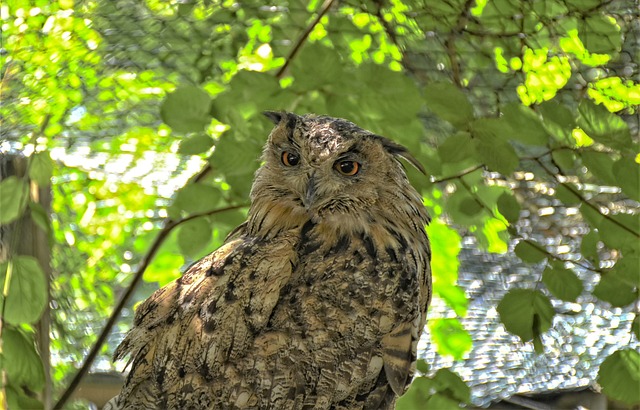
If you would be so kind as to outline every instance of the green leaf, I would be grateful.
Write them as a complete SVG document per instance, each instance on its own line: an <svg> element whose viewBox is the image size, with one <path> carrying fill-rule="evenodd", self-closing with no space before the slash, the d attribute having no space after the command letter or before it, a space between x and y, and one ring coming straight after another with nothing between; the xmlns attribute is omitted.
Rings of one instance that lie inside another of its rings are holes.
<svg viewBox="0 0 640 410"><path fill-rule="evenodd" d="M574 169L575 165L575 153L571 150L554 150L551 154L553 160L558 167L562 170L566 171Z"/></svg>
<svg viewBox="0 0 640 410"><path fill-rule="evenodd" d="M10 259L9 263L4 265L2 271L0 271L0 283L4 283L6 275L10 274L9 292L6 301L4 315L7 322L16 325L23 323L34 323L40 318L48 300L47 290L44 273L41 268L39 263L34 257L21 255ZM4 299L0 294L0 302Z"/></svg>
<svg viewBox="0 0 640 410"><path fill-rule="evenodd" d="M200 88L195 86L182 86L166 96L162 104L160 112L163 121L168 125L176 132L181 133L185 133L202 131L211 121L210 111L211 99L207 92Z"/></svg>
<svg viewBox="0 0 640 410"><path fill-rule="evenodd" d="M536 113L529 108L519 103L510 103L502 107L503 117L512 129L510 136L515 140L519 141L526 144L544 146L548 140L548 134Z"/></svg>
<svg viewBox="0 0 640 410"><path fill-rule="evenodd" d="M498 199L497 204L500 214L504 216L507 221L511 224L515 224L519 220L520 214L520 206L514 195L510 192L503 192Z"/></svg>
<svg viewBox="0 0 640 410"><path fill-rule="evenodd" d="M444 300L446 304L452 308L457 315L462 317L466 316L469 301L468 300L463 289L454 284L448 283L442 283L440 281L434 291L440 298Z"/></svg>
<svg viewBox="0 0 640 410"><path fill-rule="evenodd" d="M189 256L194 257L210 242L212 233L211 227L206 218L199 218L186 222L180 226L177 238L178 244L183 254Z"/></svg>
<svg viewBox="0 0 640 410"><path fill-rule="evenodd" d="M526 342L534 339L549 329L555 312L548 298L539 291L527 289L513 289L506 294L497 307L501 320L507 330L516 335Z"/></svg>
<svg viewBox="0 0 640 410"><path fill-rule="evenodd" d="M616 186L618 185L618 181L613 173L613 167L614 161L610 153L586 150L580 153L583 165L585 165L591 173L603 183L606 184Z"/></svg>
<svg viewBox="0 0 640 410"><path fill-rule="evenodd" d="M637 297L635 288L627 283L614 273L610 272L602 276L599 283L593 290L592 294L599 299L607 302L616 307L622 307L628 305L636 300Z"/></svg>
<svg viewBox="0 0 640 410"><path fill-rule="evenodd" d="M435 283L448 284L454 285L458 278L458 272L459 264L458 257L461 247L461 238L457 231L453 229L439 220L435 220L426 228L432 243L432 258L431 265L434 275L433 279Z"/></svg>
<svg viewBox="0 0 640 410"><path fill-rule="evenodd" d="M537 263L542 261L547 258L547 254L543 251L544 247L535 241L533 240L527 240L529 241L521 240L516 246L514 250L516 255L525 262L530 263Z"/></svg>
<svg viewBox="0 0 640 410"><path fill-rule="evenodd" d="M48 212L45 210L41 204L34 202L29 202L29 206L31 213L31 217L35 224L46 233L48 238L50 238L52 234L52 230Z"/></svg>
<svg viewBox="0 0 640 410"><path fill-rule="evenodd" d="M598 226L597 226L602 240L608 247L616 249L638 251L640 250L640 219L636 215L620 214L608 214L607 217L602 217Z"/></svg>
<svg viewBox="0 0 640 410"><path fill-rule="evenodd" d="M2 344L1 368L5 369L10 383L16 386L26 386L35 391L42 389L44 387L45 377L43 364L35 348L35 344L31 337L28 337L21 332L10 327L4 327L2 334Z"/></svg>
<svg viewBox="0 0 640 410"><path fill-rule="evenodd" d="M471 158L474 153L471 137L469 133L465 132L459 132L446 138L444 142L438 147L438 153L440 158L443 163L456 163Z"/></svg>
<svg viewBox="0 0 640 410"><path fill-rule="evenodd" d="M597 262L599 261L598 244L600 240L598 232L592 229L591 231L582 238L580 251L583 257L584 257L591 261L597 266Z"/></svg>
<svg viewBox="0 0 640 410"><path fill-rule="evenodd" d="M178 191L172 206L189 214L201 213L216 209L220 206L223 195L221 190L213 186L202 183L193 183L187 185Z"/></svg>
<svg viewBox="0 0 640 410"><path fill-rule="evenodd" d="M19 218L22 214L27 204L27 201L29 197L28 185L25 181L14 176L10 176L0 182L0 225L8 224Z"/></svg>
<svg viewBox="0 0 640 410"><path fill-rule="evenodd" d="M236 176L240 175L244 178L250 178L259 165L258 161L262 147L258 144L252 141L241 141L237 139L233 133L226 133L217 141L215 149L209 160L213 169L218 171L227 176Z"/></svg>
<svg viewBox="0 0 640 410"><path fill-rule="evenodd" d="M398 399L396 403L396 410L416 410L424 407L426 399L432 395L432 390L434 386L434 382L430 378L424 377L415 377L405 394Z"/></svg>
<svg viewBox="0 0 640 410"><path fill-rule="evenodd" d="M631 157L623 157L614 163L612 169L615 176L616 180L623 191L625 193L632 199L636 201L640 201L640 164L636 163Z"/></svg>
<svg viewBox="0 0 640 410"><path fill-rule="evenodd" d="M578 189L575 185L567 183L561 183L556 186L555 191L555 197L559 200L564 204L568 206L573 206L581 203L582 201L581 197L575 193L580 191Z"/></svg>
<svg viewBox="0 0 640 410"><path fill-rule="evenodd" d="M209 136L205 134L198 134L187 139L181 141L178 153L186 155L197 155L208 151L212 147L214 143L213 139Z"/></svg>
<svg viewBox="0 0 640 410"><path fill-rule="evenodd" d="M508 142L495 138L482 137L480 138L474 138L474 145L476 152L476 157L482 161L487 167L504 175L511 175L519 165L519 158L513 147Z"/></svg>
<svg viewBox="0 0 640 410"><path fill-rule="evenodd" d="M343 71L343 66L340 55L333 49L318 43L313 43L305 46L293 63L291 67L291 74L294 79L294 86L299 90L314 90L337 82L344 76ZM312 70L308 69L311 67L315 68Z"/></svg>
<svg viewBox="0 0 640 410"><path fill-rule="evenodd" d="M542 123L545 129L559 141L564 144L569 144L574 145L574 139L572 136L572 132L575 126L575 121L574 116L570 110L565 106L560 104L555 101L545 101L538 106L538 110L543 118Z"/></svg>
<svg viewBox="0 0 640 410"><path fill-rule="evenodd" d="M443 394L437 393L431 396L430 396L426 403L425 403L420 407L413 409L418 409L422 408L427 409L450 410L457 410L461 407L458 402Z"/></svg>
<svg viewBox="0 0 640 410"><path fill-rule="evenodd" d="M45 186L49 185L53 170L54 165L52 160L48 151L42 151L33 154L30 159L29 166L29 177L41 186Z"/></svg>
<svg viewBox="0 0 640 410"><path fill-rule="evenodd" d="M640 390L638 387L640 384L640 353L633 349L627 348L613 353L603 361L598 372L598 381L604 393L611 398L625 403L631 406L636 405L640 402Z"/></svg>
<svg viewBox="0 0 640 410"><path fill-rule="evenodd" d="M552 294L558 298L565 301L574 302L583 290L583 285L581 281L574 272L559 265L549 266L545 269L542 278L543 282Z"/></svg>
<svg viewBox="0 0 640 410"><path fill-rule="evenodd" d="M635 334L636 341L640 341L640 315L636 314L632 323L631 328L631 332L634 336Z"/></svg>
<svg viewBox="0 0 640 410"><path fill-rule="evenodd" d="M627 150L633 147L628 126L622 118L611 113L602 105L597 105L590 100L583 99L578 106L579 115L577 123L579 127L587 133L594 140L610 147L622 150Z"/></svg>
<svg viewBox="0 0 640 410"><path fill-rule="evenodd" d="M474 119L473 107L463 92L451 83L433 83L426 86L425 91L425 101L429 109L441 118L449 122L456 127L460 129L466 129L468 124Z"/></svg>
<svg viewBox="0 0 640 410"><path fill-rule="evenodd" d="M579 30L578 35L584 46L590 53L605 54L613 54L621 50L622 40L620 33L620 28L613 17L600 14L592 14L583 19L579 25Z"/></svg>
<svg viewBox="0 0 640 410"><path fill-rule="evenodd" d="M465 354L471 349L472 344L472 340L470 335L462 326L458 319L453 318L451 319L434 319L429 321L429 325L431 337L436 346L437 350L440 355L446 355L451 356L456 360L461 360Z"/></svg>
<svg viewBox="0 0 640 410"><path fill-rule="evenodd" d="M471 197L463 199L460 203L459 211L468 216L474 216L480 213L483 209L483 207L478 201Z"/></svg>
<svg viewBox="0 0 640 410"><path fill-rule="evenodd" d="M430 367L428 363L423 359L418 359L416 363L416 367L417 371L423 374L427 374L429 371Z"/></svg>
<svg viewBox="0 0 640 410"><path fill-rule="evenodd" d="M443 368L438 370L433 378L439 392L446 392L453 398L463 403L470 403L470 387L461 379L459 375L445 368Z"/></svg>

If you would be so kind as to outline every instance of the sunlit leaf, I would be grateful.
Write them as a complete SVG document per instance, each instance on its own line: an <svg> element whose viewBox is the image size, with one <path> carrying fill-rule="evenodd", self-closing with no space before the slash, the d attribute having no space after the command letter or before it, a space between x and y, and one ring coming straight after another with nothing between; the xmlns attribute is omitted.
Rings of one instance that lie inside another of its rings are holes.
<svg viewBox="0 0 640 410"><path fill-rule="evenodd" d="M452 308L457 315L462 317L466 316L468 306L469 302L463 289L456 285L444 283L439 283L435 290L434 290L437 295L444 300L446 304Z"/></svg>
<svg viewBox="0 0 640 410"><path fill-rule="evenodd" d="M35 391L39 390L44 386L45 378L44 370L42 362L36 350L34 340L21 332L10 327L4 327L2 333L2 355L0 359L1 366L0 367L4 369L11 384L18 386L26 386Z"/></svg>
<svg viewBox="0 0 640 410"><path fill-rule="evenodd" d="M437 350L440 355L445 355L452 356L455 360L459 360L463 358L464 354L470 350L472 345L472 340L470 335L462 326L458 319L433 319L428 322L432 341L435 343Z"/></svg>
<svg viewBox="0 0 640 410"><path fill-rule="evenodd" d="M459 262L457 258L461 248L461 237L455 230L438 220L434 220L427 228L427 231L431 240L432 252L432 258L431 265L434 277L434 282L438 283L453 284L457 281Z"/></svg>
<svg viewBox="0 0 640 410"><path fill-rule="evenodd" d="M210 123L211 119L210 114L211 99L207 93L199 87L191 86L182 86L166 96L162 104L160 113L163 121L175 131L181 133L185 133L202 131L206 125Z"/></svg>
<svg viewBox="0 0 640 410"><path fill-rule="evenodd" d="M505 326L508 331L518 336L524 341L528 341L532 340L549 329L555 312L548 298L539 291L527 289L512 289L502 299L497 308L501 321Z"/></svg>
<svg viewBox="0 0 640 410"><path fill-rule="evenodd" d="M574 302L581 293L583 289L582 281L577 276L574 272L559 265L549 265L543 273L542 280L552 294L558 298L565 301Z"/></svg>
<svg viewBox="0 0 640 410"><path fill-rule="evenodd" d="M4 313L4 319L9 323L16 325L23 323L35 323L40 317L48 300L47 287L44 274L40 265L35 257L20 255L11 259L8 264L2 265L2 270L0 270L0 283L4 283L7 274L10 274L9 292L5 302ZM4 299L0 294L0 302Z"/></svg>
<svg viewBox="0 0 640 410"><path fill-rule="evenodd" d="M637 388L640 383L640 353L634 349L628 348L613 353L603 361L598 372L598 382L607 396L632 406L640 403L640 389Z"/></svg>
<svg viewBox="0 0 640 410"><path fill-rule="evenodd" d="M466 126L473 120L474 116L473 108L464 93L451 83L431 83L425 89L425 101L429 109L433 111L438 116L460 129L466 129Z"/></svg>
<svg viewBox="0 0 640 410"><path fill-rule="evenodd" d="M147 268L143 276L143 279L148 282L158 282L160 286L164 286L179 277L181 273L181 270L185 262L183 256L170 252L162 252L156 256Z"/></svg>
<svg viewBox="0 0 640 410"><path fill-rule="evenodd" d="M10 176L0 182L0 225L9 223L19 218L27 205L28 195L28 185L25 181L14 176Z"/></svg>
<svg viewBox="0 0 640 410"><path fill-rule="evenodd" d="M529 241L521 240L516 246L514 250L515 254L521 259L525 262L530 263L536 263L540 262L546 258L547 254L543 251L544 247L535 241L533 240L527 240Z"/></svg>

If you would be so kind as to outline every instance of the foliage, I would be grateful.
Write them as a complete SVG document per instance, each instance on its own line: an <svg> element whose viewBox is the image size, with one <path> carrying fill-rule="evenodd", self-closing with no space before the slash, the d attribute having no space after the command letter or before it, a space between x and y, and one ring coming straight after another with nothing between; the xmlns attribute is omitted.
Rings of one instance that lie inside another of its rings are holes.
<svg viewBox="0 0 640 410"><path fill-rule="evenodd" d="M58 1L16 0L0 8L3 27L2 90L2 149L20 150L29 156L28 178L9 177L0 182L0 225L28 214L52 236L53 349L59 359L54 362L54 384L59 393L87 351L75 347L95 344L98 331L87 332L89 318L109 316L114 297L142 275L145 282L135 300L177 277L182 267L219 245L227 233L243 220L250 184L269 124L259 116L266 109L324 113L345 118L406 145L427 168L429 180L407 170L435 220L428 229L433 245L434 294L453 310L449 318L431 321L429 328L439 353L462 361L472 342L458 319L466 315L468 301L457 283L461 233L472 233L485 251L514 254L544 272L538 289L512 289L497 307L506 329L543 350L541 335L553 325L552 297L581 303L580 295L589 290L574 270L577 266L601 277L592 294L616 307L639 302L640 219L626 211L640 200L637 133L628 127L640 103L640 87L625 70L624 55L638 56L623 12L634 6L623 2L549 0L544 2L476 1L305 2L275 1L267 8L260 2ZM41 315L45 295L42 268L26 255L12 254L3 266L2 364L9 383L0 392L0 401L18 407L28 399L23 384L35 392L43 388L32 328ZM590 233L582 237L582 259L570 260L528 235L522 224L532 207L514 188L534 179L553 199L578 210ZM408 408L427 401L435 408L455 408L470 396L453 373L441 370L420 376L397 407ZM630 390L634 377L616 377L620 368L632 375L638 359L631 350L620 350L603 362L598 381L607 395L630 404L640 401ZM32 198L29 183L53 186L51 218ZM166 172L182 184L166 187L152 169L167 167L179 163ZM594 195L588 186L614 186L615 195ZM129 313L133 301L118 305ZM637 316L631 331L638 335ZM19 354L28 364L14 361Z"/></svg>

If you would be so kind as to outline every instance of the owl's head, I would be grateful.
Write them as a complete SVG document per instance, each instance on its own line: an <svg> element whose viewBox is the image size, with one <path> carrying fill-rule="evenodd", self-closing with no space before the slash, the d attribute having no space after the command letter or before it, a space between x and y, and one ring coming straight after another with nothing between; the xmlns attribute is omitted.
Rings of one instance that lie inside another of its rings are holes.
<svg viewBox="0 0 640 410"><path fill-rule="evenodd" d="M265 114L275 125L264 148L262 159L263 164L257 172L251 193L252 204L249 223L250 229L265 236L270 236L281 230L296 227L308 221L333 225L338 229L347 229L370 225L377 217L400 218L396 213L401 210L422 208L421 198L409 183L399 158L403 158L424 173L423 167L404 147L385 138L365 130L346 120L326 116L306 115L302 116L285 112L266 112Z"/></svg>

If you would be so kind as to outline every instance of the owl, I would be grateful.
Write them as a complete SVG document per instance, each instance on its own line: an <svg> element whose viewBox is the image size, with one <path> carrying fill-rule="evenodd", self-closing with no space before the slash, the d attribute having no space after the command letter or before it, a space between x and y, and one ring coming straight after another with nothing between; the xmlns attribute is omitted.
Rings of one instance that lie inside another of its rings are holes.
<svg viewBox="0 0 640 410"><path fill-rule="evenodd" d="M119 395L109 403L111 409L389 409L406 389L414 369L417 345L431 296L430 247L425 228L429 220L420 196L408 181L400 157L424 172L422 167L404 147L340 118L282 112L264 113L275 125L262 154L262 164L255 174L247 220L235 229L217 250L192 265L181 278L154 293L137 310L133 327L115 353L116 360L130 355L131 370Z"/></svg>

